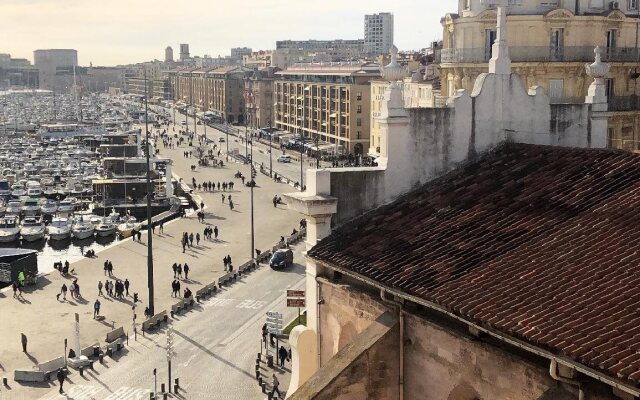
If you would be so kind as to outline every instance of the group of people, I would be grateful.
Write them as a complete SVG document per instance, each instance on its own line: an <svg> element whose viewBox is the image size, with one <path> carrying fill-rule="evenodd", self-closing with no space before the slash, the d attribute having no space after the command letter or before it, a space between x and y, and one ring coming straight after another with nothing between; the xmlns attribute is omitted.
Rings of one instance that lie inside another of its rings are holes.
<svg viewBox="0 0 640 400"><path fill-rule="evenodd" d="M204 238L208 240L212 240L212 236L214 236L216 240L217 240L219 232L218 228L216 225L213 229L209 224L208 226L204 228Z"/></svg>
<svg viewBox="0 0 640 400"><path fill-rule="evenodd" d="M61 275L66 276L69 272L70 265L67 259L64 264L60 261L54 263L54 269L58 270L59 271Z"/></svg>
<svg viewBox="0 0 640 400"><path fill-rule="evenodd" d="M225 191L229 190L229 191L233 190L234 184L232 181L228 182L218 182L206 181L198 183L194 177L192 180L192 186L194 190L210 192L216 191Z"/></svg>
<svg viewBox="0 0 640 400"><path fill-rule="evenodd" d="M130 282L126 278L124 282L118 279L115 282L106 280L103 287L102 280L98 282L98 296L104 296L102 288L104 287L107 294L108 295L122 300L125 296L129 296L129 292Z"/></svg>
<svg viewBox="0 0 640 400"><path fill-rule="evenodd" d="M195 237L193 233L192 233L183 232L181 243L183 249L183 253L185 253L187 247L189 248L193 247L194 238L196 241L196 245L200 245L199 244L201 237L199 233L196 233Z"/></svg>
<svg viewBox="0 0 640 400"><path fill-rule="evenodd" d="M72 283L71 283L68 288L65 283L62 284L60 292L56 294L56 298L59 302L61 295L63 299L63 301L66 301L66 295L68 290L72 298L77 299L81 298L80 291L80 287L77 279L74 279Z"/></svg>
<svg viewBox="0 0 640 400"><path fill-rule="evenodd" d="M113 275L113 265L111 261L107 260L105 260L103 265L104 275L107 276L112 277Z"/></svg>
<svg viewBox="0 0 640 400"><path fill-rule="evenodd" d="M187 281L189 279L188 276L190 269L190 268L186 262L183 268L182 264L181 264L173 263L172 268L174 274L174 278L182 279L183 271L184 273L184 277Z"/></svg>
<svg viewBox="0 0 640 400"><path fill-rule="evenodd" d="M233 269L231 257L232 256L228 255L224 257L223 258L224 269L225 273L226 271L231 272Z"/></svg>
<svg viewBox="0 0 640 400"><path fill-rule="evenodd" d="M181 285L179 280L175 279L174 279L171 285L172 289L172 293L171 297L180 297L180 293ZM187 287L185 290L185 296L183 297L191 297L186 295L187 293L191 293L189 289Z"/></svg>

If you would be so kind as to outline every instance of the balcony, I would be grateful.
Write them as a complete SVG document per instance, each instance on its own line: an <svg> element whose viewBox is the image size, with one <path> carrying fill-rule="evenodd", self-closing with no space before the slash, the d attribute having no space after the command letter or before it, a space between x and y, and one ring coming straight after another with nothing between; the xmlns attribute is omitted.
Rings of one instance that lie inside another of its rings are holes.
<svg viewBox="0 0 640 400"><path fill-rule="evenodd" d="M566 46L562 48L554 48L543 46L523 46L515 47L511 46L509 51L512 62L588 62L594 60L594 47L586 46ZM487 63L491 57L491 50L483 48L451 48L436 51L436 62L445 64L450 63L454 64L465 63ZM603 62L640 62L640 49L628 47L617 47L615 48L603 48Z"/></svg>
<svg viewBox="0 0 640 400"><path fill-rule="evenodd" d="M615 96L608 99L608 103L609 105L608 110L611 111L640 111L640 96L634 95L630 96Z"/></svg>

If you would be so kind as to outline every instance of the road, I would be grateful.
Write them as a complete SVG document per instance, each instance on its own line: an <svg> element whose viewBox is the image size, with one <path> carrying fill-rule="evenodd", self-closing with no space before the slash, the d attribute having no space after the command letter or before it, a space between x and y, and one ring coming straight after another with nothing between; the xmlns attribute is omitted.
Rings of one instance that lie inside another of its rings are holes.
<svg viewBox="0 0 640 400"><path fill-rule="evenodd" d="M288 150L273 149L273 153L271 163L274 172L281 176L285 177L294 182L300 181L300 162L299 164L300 153L296 151ZM211 127L206 127L206 132L207 138L212 140L225 151L227 136L229 141L229 152L233 153L235 149L241 156L246 156L247 151L251 154L251 147L245 145L241 138L230 135ZM269 146L254 140L253 153L253 161L258 164L262 164L267 171L270 165ZM304 180L306 180L306 170L315 167L315 162L305 155L303 156L304 170ZM175 130L186 129L181 123L186 119L185 115L175 112L176 121ZM293 160L289 163L281 163L277 162L277 157L283 154L288 154L292 156ZM205 125L197 125L196 133L201 135L205 133ZM189 132L194 132L193 118L189 116ZM243 132L245 127L236 127ZM225 142L219 142L219 138L224 138ZM162 109L158 107L153 108L157 111ZM173 118L173 112L169 115Z"/></svg>
<svg viewBox="0 0 640 400"><path fill-rule="evenodd" d="M283 311L285 321L289 321L297 316L297 309L286 309L285 289L301 289L304 285L304 270L301 249L303 245L295 247L294 259L296 263L290 269L283 271L274 271L265 266L236 283L175 320L173 324L177 357L172 364L172 378L180 378L180 398L195 399L261 399L266 398L257 385L254 368L256 355L260 350L260 332L267 311ZM158 391L162 382L167 382L166 334L157 333L146 337L138 336L137 342L130 340L131 344L123 355L114 360L106 358L105 366L98 366L95 371L87 371L82 378L76 372L69 378L74 382L67 387L65 395L59 395L56 387L39 400L73 399L78 400L130 400L147 399L154 386L153 369L157 367ZM8 400L13 398L0 395L0 399ZM271 375L270 371L263 371L264 375Z"/></svg>

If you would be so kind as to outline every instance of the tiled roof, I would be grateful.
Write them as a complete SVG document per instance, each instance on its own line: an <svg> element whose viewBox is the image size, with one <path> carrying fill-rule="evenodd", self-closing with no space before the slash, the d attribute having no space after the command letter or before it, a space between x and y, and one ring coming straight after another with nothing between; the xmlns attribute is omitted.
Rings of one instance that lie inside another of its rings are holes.
<svg viewBox="0 0 640 400"><path fill-rule="evenodd" d="M385 286L431 301L468 320L498 330L636 385L640 382L640 155L610 150L571 149L510 143L392 203L368 214L339 229L308 252L311 257L375 280Z"/></svg>

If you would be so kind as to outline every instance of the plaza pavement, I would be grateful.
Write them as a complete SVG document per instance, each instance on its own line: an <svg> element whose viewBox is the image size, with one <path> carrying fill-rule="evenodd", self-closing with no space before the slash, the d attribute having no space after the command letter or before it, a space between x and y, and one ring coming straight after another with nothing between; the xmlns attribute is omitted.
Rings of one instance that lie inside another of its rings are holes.
<svg viewBox="0 0 640 400"><path fill-rule="evenodd" d="M64 277L56 272L41 277L36 288L28 288L22 299L14 299L10 290L4 290L0 295L0 312L2 316L0 335L3 339L3 350L0 356L0 375L12 378L14 369L24 369L63 355L65 337L72 343L74 313L80 313L82 347L98 342L104 344L105 334L115 327L123 326L132 335L132 297L121 300L101 296L101 314L107 318L102 322L93 321L93 303L97 297L97 282L104 281L103 262L108 259L114 264L114 277L131 281L130 295L137 291L141 301L138 305L138 323L143 320L142 314L147 301L147 238L145 232L140 243L127 239L98 253L96 259L84 259L71 265L72 276ZM197 162L195 158L188 159L182 156L185 146L173 150L161 149L161 155L174 159L173 172L190 184L192 176L199 182L203 180L220 181L234 181L233 201L235 210L230 210L226 200L223 205L220 192L197 192L206 205L206 223L218 226L220 233L218 241L201 241L199 245L182 253L180 239L182 232L201 232L206 225L198 223L195 214L165 224L164 233L153 235L156 312L169 308L176 300L170 297L173 274L172 263L188 263L190 267L189 280L181 280L181 293L188 286L193 292L224 274L222 260L225 255L231 255L235 267L250 259L250 206L249 189L232 177L238 169L247 177L251 175L248 166L227 162L224 168L200 168L193 173L189 166ZM294 227L298 229L300 215L287 209L286 204L274 208L271 200L275 194L293 191L290 186L275 183L266 177L258 175L258 187L254 190L255 222L255 248L267 249L277 242L280 236L288 236ZM81 289L82 298L74 301L67 293L67 301L57 301L55 297L63 283L70 284L73 279L77 279ZM20 332L28 336L28 354L21 353ZM20 390L22 385L12 382L12 390Z"/></svg>

